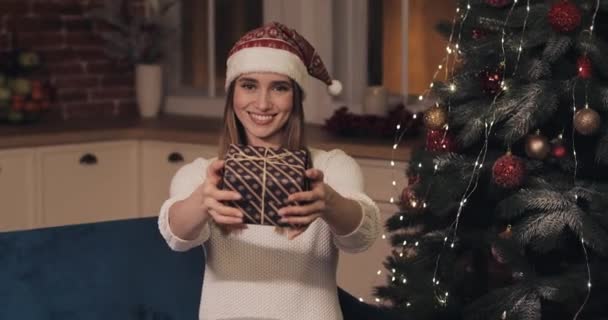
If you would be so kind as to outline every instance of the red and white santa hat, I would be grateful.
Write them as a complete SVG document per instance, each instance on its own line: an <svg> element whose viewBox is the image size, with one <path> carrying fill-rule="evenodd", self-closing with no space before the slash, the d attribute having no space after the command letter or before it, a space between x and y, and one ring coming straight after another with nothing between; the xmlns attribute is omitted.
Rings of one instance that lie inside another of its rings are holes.
<svg viewBox="0 0 608 320"><path fill-rule="evenodd" d="M341 94L342 86L340 82L331 78L320 57L308 41L294 30L278 22L273 22L250 31L237 41L228 54L226 80L225 86L227 90L231 82L243 74L253 72L272 72L285 75L296 81L302 87L308 74L322 81L327 84L329 93L335 96Z"/></svg>

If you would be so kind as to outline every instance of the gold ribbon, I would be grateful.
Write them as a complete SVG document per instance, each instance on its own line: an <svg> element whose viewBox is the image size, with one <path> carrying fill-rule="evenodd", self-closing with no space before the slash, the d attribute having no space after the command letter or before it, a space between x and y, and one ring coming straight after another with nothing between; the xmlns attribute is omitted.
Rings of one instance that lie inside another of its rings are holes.
<svg viewBox="0 0 608 320"><path fill-rule="evenodd" d="M292 154L289 152L283 152L283 153L270 156L267 156L269 149L268 147L265 147L263 156L253 156L245 154L242 150L239 149L239 152L231 155L227 160L240 161L263 161L262 183L261 216L261 224L264 224L265 210L266 179L267 173L267 164L278 164L287 166L293 169L300 169L304 167L301 165L296 165L287 163L282 160L290 156Z"/></svg>

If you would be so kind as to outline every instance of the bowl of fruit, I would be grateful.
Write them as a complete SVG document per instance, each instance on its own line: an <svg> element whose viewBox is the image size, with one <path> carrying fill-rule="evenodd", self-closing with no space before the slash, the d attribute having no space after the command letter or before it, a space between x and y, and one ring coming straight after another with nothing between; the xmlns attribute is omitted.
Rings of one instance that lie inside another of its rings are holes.
<svg viewBox="0 0 608 320"><path fill-rule="evenodd" d="M0 65L0 123L9 123L20 124L36 122L41 118L42 114L50 109L52 90L45 78L39 56L35 52L27 51L16 51L8 53Z"/></svg>

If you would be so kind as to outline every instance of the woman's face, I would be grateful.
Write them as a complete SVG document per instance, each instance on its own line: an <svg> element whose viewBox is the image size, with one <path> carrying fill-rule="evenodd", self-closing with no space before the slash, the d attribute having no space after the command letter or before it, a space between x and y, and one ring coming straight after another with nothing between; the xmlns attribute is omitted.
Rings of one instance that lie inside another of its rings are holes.
<svg viewBox="0 0 608 320"><path fill-rule="evenodd" d="M249 144L257 146L272 147L280 147L281 141L282 130L288 119L293 108L293 95L294 89L291 81L288 76L272 73L249 73L242 75L236 79L233 104L234 110L237 117L244 127L247 136L247 140Z"/></svg>

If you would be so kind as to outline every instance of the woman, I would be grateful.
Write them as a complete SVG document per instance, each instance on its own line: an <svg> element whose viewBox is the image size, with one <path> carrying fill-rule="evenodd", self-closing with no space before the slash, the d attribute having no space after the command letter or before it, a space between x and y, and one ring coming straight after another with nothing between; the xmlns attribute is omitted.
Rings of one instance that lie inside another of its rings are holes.
<svg viewBox="0 0 608 320"><path fill-rule="evenodd" d="M373 244L380 231L379 210L375 204L363 191L362 173L355 160L340 150L325 151L309 148L305 144L302 84L309 75L324 81L334 95L340 92L340 83L331 80L314 48L295 31L279 23L273 23L247 33L233 46L227 62L227 96L219 156L208 160L200 158L181 168L172 179L169 197L160 208L159 229L171 248L180 252L203 244L206 256L206 265L199 317L206 320L217 319L343 319L338 300L336 277L338 250L354 253L365 250ZM277 233L269 226L243 224L243 213L235 208L224 205L225 201L241 199L238 192L218 189L227 148L232 143L274 148L309 149L313 167L305 172L312 190L291 194L287 200L306 203L280 208L281 222L302 226L298 229L289 228L286 234Z"/></svg>

